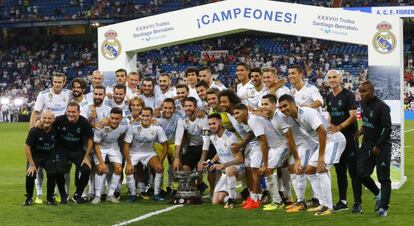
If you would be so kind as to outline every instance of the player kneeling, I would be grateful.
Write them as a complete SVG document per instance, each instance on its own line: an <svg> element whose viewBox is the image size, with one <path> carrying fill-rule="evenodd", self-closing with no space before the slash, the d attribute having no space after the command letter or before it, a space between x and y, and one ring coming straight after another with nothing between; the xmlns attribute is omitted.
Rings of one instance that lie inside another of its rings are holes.
<svg viewBox="0 0 414 226"><path fill-rule="evenodd" d="M208 116L208 122L212 135L208 138L213 144L217 151L217 153L210 162L214 164L209 167L208 162L204 162L204 165L207 165L210 171L218 170L222 170L222 175L215 187L212 200L212 204L219 204L224 203L225 197L228 196L228 199L225 204L224 208L233 208L233 204L236 194L236 185L237 177L241 177L243 172L244 172L243 157L241 152L233 153L231 148L238 143L237 137L231 132L223 128L220 114L216 113ZM203 146L203 151L208 152L209 145L205 144Z"/></svg>
<svg viewBox="0 0 414 226"><path fill-rule="evenodd" d="M141 114L141 122L131 124L126 134L124 141L125 141L124 148L124 155L126 162L126 167L125 171L127 184L130 194L128 201L132 202L136 200L136 185L134 175L134 169L140 161L144 167L150 166L156 173L154 181L154 195L153 199L157 201L162 201L163 199L160 195L160 191L164 169L162 163L164 162L168 149L168 140L162 128L156 125L152 125L153 115L153 110L149 107L143 107ZM158 157L153 147L155 142L159 143L163 145L163 153Z"/></svg>

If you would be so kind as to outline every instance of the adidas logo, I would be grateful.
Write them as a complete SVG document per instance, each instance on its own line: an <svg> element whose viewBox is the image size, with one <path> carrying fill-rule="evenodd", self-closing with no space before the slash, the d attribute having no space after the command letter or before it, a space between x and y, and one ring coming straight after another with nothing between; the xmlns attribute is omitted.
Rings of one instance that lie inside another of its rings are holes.
<svg viewBox="0 0 414 226"><path fill-rule="evenodd" d="M386 166L385 162L383 162L382 161L381 166Z"/></svg>

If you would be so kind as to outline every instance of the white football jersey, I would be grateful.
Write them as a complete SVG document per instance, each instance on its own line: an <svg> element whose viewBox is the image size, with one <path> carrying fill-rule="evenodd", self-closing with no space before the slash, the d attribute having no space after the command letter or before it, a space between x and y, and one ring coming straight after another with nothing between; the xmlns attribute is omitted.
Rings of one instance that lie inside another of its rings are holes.
<svg viewBox="0 0 414 226"><path fill-rule="evenodd" d="M268 88L265 86L259 91L258 92L254 86L250 86L246 88L246 91L248 95L247 104L252 106L254 108L258 108L260 105L261 100L264 95L268 94Z"/></svg>
<svg viewBox="0 0 414 226"><path fill-rule="evenodd" d="M108 106L112 109L112 108L117 107L121 108L123 111L123 115L124 117L130 115L131 113L127 102L125 101L123 101L119 104L115 102L113 98L112 99L106 98L105 97L104 104Z"/></svg>
<svg viewBox="0 0 414 226"><path fill-rule="evenodd" d="M93 139L95 143L98 143L100 148L103 149L107 149L120 150L120 148L118 144L118 140L121 135L125 133L128 129L128 125L121 125L121 124L115 129L114 129L109 126L107 126L103 128L98 128L94 130L94 137Z"/></svg>
<svg viewBox="0 0 414 226"><path fill-rule="evenodd" d="M322 116L317 110L307 107L298 107L298 112L296 121L300 126L309 136L311 138L313 142L318 143L319 143L319 138L318 134L316 130L319 126L323 126L326 130L330 125L328 121L322 117ZM326 138L329 139L329 133Z"/></svg>
<svg viewBox="0 0 414 226"><path fill-rule="evenodd" d="M287 94L290 95L291 93L290 89L287 87L285 86L280 87L279 89L277 89L275 93L277 98L279 98L283 95Z"/></svg>
<svg viewBox="0 0 414 226"><path fill-rule="evenodd" d="M238 138L231 132L227 130L225 130L221 137L220 137L216 135L212 135L209 137L210 141L214 146L217 152L217 154L219 158L219 162L223 164L232 161L236 159L233 153L232 154L231 146L238 143Z"/></svg>
<svg viewBox="0 0 414 226"><path fill-rule="evenodd" d="M175 145L181 145L181 142L183 138L185 130L187 132L189 140L188 139L189 146L194 146L203 145L204 140L206 140L207 136L208 136L210 131L209 129L207 117L202 118L198 118L198 117L193 121L192 121L187 117L184 119L180 119L177 124L177 128L175 138Z"/></svg>
<svg viewBox="0 0 414 226"><path fill-rule="evenodd" d="M174 98L172 97L176 96L176 91L175 87L172 87L169 89L164 93L162 93L162 91L158 88L159 89L155 89L155 92L157 100L156 100L158 104L164 103L162 102L167 98Z"/></svg>
<svg viewBox="0 0 414 226"><path fill-rule="evenodd" d="M91 119L92 110L93 104L89 104L81 108L81 115L87 119L92 123L95 123L100 121L105 118L109 117L111 109L110 107L104 104L103 104L99 107L97 107L95 108L96 112L96 117L95 119Z"/></svg>
<svg viewBox="0 0 414 226"><path fill-rule="evenodd" d="M249 113L248 124L248 125L254 134L256 138L262 135L266 136L269 148L275 148L282 143L283 143L280 138L280 136L282 136L284 141L284 139L283 134L277 134L275 129L273 128L272 123L268 120L262 117L250 114Z"/></svg>
<svg viewBox="0 0 414 226"><path fill-rule="evenodd" d="M139 95L142 99L144 102L146 107L150 107L154 110L157 106L158 108L159 103L158 103L156 98L155 95L151 97L148 97L143 94Z"/></svg>
<svg viewBox="0 0 414 226"><path fill-rule="evenodd" d="M178 122L181 118L180 116L174 113L171 117L172 118L167 119L163 117L155 119L158 121L158 125L163 129L168 139L168 141L170 144L174 144L175 140L175 135L177 127Z"/></svg>
<svg viewBox="0 0 414 226"><path fill-rule="evenodd" d="M292 93L293 98L294 97L296 104L296 105L300 106L304 105L308 105L315 101L319 100L322 104L323 106L323 99L318 89L314 86L307 83L305 83L303 87L299 90L297 90L294 88L293 87L291 91Z"/></svg>
<svg viewBox="0 0 414 226"><path fill-rule="evenodd" d="M249 96L248 90L252 88L254 89L254 85L249 81L249 82L244 85L243 86L240 82L237 86L237 94L242 101L243 103L247 103L250 95Z"/></svg>
<svg viewBox="0 0 414 226"><path fill-rule="evenodd" d="M131 144L130 151L131 153L144 152L154 152L153 145L155 143L162 143L168 140L163 130L160 126L155 125L151 125L146 128L141 125L141 123L132 123L129 127L124 139L124 141Z"/></svg>
<svg viewBox="0 0 414 226"><path fill-rule="evenodd" d="M59 95L55 94L52 92L52 88L46 90L39 93L36 99L35 105L34 105L33 109L36 111L40 112L40 113L45 110L49 110L53 112L55 116L55 117L60 116L65 114L67 106L71 98L71 91L66 89L63 89Z"/></svg>
<svg viewBox="0 0 414 226"><path fill-rule="evenodd" d="M281 114L281 117L275 118L275 116L272 120L272 125L275 125L275 123L278 123L283 133L286 133L290 127L296 146L304 146L313 147L315 143L313 141L306 133L301 127L299 123L291 117L287 117L279 112L279 117Z"/></svg>
<svg viewBox="0 0 414 226"><path fill-rule="evenodd" d="M178 99L174 101L175 107L175 111L176 109L175 113L183 119L186 118L186 113L183 106L182 105L181 101Z"/></svg>

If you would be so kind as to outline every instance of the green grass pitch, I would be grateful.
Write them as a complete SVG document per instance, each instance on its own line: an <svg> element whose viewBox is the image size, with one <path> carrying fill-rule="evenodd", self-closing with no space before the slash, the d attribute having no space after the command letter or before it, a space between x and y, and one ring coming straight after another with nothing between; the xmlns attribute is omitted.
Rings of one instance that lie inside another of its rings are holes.
<svg viewBox="0 0 414 226"><path fill-rule="evenodd" d="M44 205L34 205L30 207L23 207L22 203L24 199L25 158L23 150L23 146L28 130L28 125L23 123L15 124L7 124L1 123L0 128L0 225L109 225L135 218L142 215L171 206L167 202L159 203L152 201L139 201L133 204L123 202L119 204L103 203L94 207L90 204L76 205L70 202L65 206L60 205L52 207ZM213 206L209 204L194 206L187 206L154 216L134 224L137 225L259 225L302 225L350 225L359 226L374 225L378 226L389 225L414 225L413 219L411 215L414 208L414 184L413 180L414 158L413 150L414 144L414 131L405 132L405 172L408 180L401 189L392 191L390 208L388 218L378 218L373 211L373 197L368 190L363 189L363 202L364 214L356 215L346 212L341 212L328 216L316 217L309 213L288 214L281 210L273 212L265 212L259 209L251 211L244 210L239 207L227 210L220 206ZM336 175L332 169L332 187L334 203L337 199ZM414 129L414 121L405 121L405 130ZM352 194L349 182L348 191L348 202L352 205ZM124 194L126 190L125 184L123 190ZM72 185L71 191L75 190Z"/></svg>

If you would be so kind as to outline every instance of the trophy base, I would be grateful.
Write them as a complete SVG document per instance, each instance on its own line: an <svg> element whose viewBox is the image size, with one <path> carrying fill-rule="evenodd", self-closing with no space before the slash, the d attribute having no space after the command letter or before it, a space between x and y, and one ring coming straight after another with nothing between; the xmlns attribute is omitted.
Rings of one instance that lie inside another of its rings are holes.
<svg viewBox="0 0 414 226"><path fill-rule="evenodd" d="M202 204L202 197L200 196L197 196L193 197L184 197L180 198L175 196L171 202L171 204L178 205L193 205Z"/></svg>

